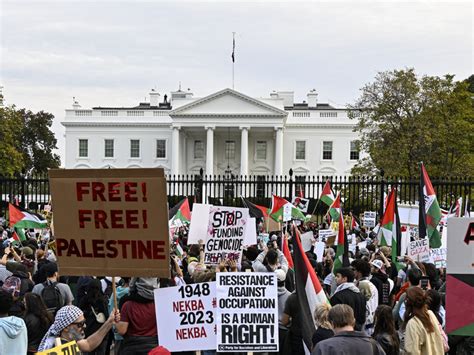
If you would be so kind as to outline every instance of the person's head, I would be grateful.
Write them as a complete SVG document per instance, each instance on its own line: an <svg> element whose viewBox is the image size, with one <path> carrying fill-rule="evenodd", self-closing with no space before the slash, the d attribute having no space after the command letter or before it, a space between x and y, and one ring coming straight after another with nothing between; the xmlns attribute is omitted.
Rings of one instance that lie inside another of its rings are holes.
<svg viewBox="0 0 474 355"><path fill-rule="evenodd" d="M52 262L48 263L43 266L43 269L47 278L50 279L57 279L58 277L58 267L56 263Z"/></svg>
<svg viewBox="0 0 474 355"><path fill-rule="evenodd" d="M411 267L407 272L407 278L409 282L410 286L419 286L422 275L422 273L420 269Z"/></svg>
<svg viewBox="0 0 474 355"><path fill-rule="evenodd" d="M387 305L379 305L376 310L374 316L374 335L380 334L382 333L386 333L390 334L393 338L398 340L398 337L396 335L395 323L392 312L392 308Z"/></svg>
<svg viewBox="0 0 474 355"><path fill-rule="evenodd" d="M353 330L355 323L355 319L353 309L349 306L345 304L338 304L330 309L328 315L328 319L331 324L333 328L335 333L337 333L343 330Z"/></svg>
<svg viewBox="0 0 474 355"><path fill-rule="evenodd" d="M354 280L354 272L348 267L340 267L336 272L336 281L337 285L340 285L347 282L353 282Z"/></svg>
<svg viewBox="0 0 474 355"><path fill-rule="evenodd" d="M159 282L157 278L149 277L132 277L130 283L130 287L131 293L135 293L145 299L150 301L154 301L154 290L159 288Z"/></svg>
<svg viewBox="0 0 474 355"><path fill-rule="evenodd" d="M275 272L277 279L277 286L280 287L284 287L285 285L286 276L286 272L285 271L281 269L276 269Z"/></svg>
<svg viewBox="0 0 474 355"><path fill-rule="evenodd" d="M331 310L331 306L329 303L325 302L320 304L316 307L314 317L316 326L328 329L332 329L332 325L329 321L328 319L329 311Z"/></svg>
<svg viewBox="0 0 474 355"><path fill-rule="evenodd" d="M433 289L426 290L428 308L434 312L436 313L439 312L441 305L441 297L438 291L437 291Z"/></svg>
<svg viewBox="0 0 474 355"><path fill-rule="evenodd" d="M193 244L189 247L188 254L189 256L199 258L200 254L200 245L198 244Z"/></svg>
<svg viewBox="0 0 474 355"><path fill-rule="evenodd" d="M428 313L427 296L424 290L418 287L411 286L407 289L406 294L406 309L404 318L404 322L405 326L411 318L416 317L420 320L425 328L430 332L434 332L434 326L431 321Z"/></svg>
<svg viewBox="0 0 474 355"><path fill-rule="evenodd" d="M279 255L277 250L273 249L269 249L266 255L266 259L269 265L274 266L276 266L278 262L278 257Z"/></svg>
<svg viewBox="0 0 474 355"><path fill-rule="evenodd" d="M102 289L102 285L100 280L98 279L93 279L91 280L90 280L86 287L86 296L84 297L84 301L90 304L94 303L103 296Z"/></svg>
<svg viewBox="0 0 474 355"><path fill-rule="evenodd" d="M56 315L54 323L51 327L56 329L54 335L58 334L60 337L69 341L77 341L85 338L86 321L82 311L78 307L72 306L65 306L60 309Z"/></svg>
<svg viewBox="0 0 474 355"><path fill-rule="evenodd" d="M45 326L49 326L52 322L53 318L50 313L47 309L40 295L30 292L26 293L24 298L26 314L33 314L37 316Z"/></svg>
<svg viewBox="0 0 474 355"><path fill-rule="evenodd" d="M355 259L351 264L354 270L355 278L359 280L363 277L367 277L370 275L371 269L370 265L367 261L360 259Z"/></svg>
<svg viewBox="0 0 474 355"><path fill-rule="evenodd" d="M0 317L4 317L8 315L10 309L13 304L13 298L10 292L0 288Z"/></svg>
<svg viewBox="0 0 474 355"><path fill-rule="evenodd" d="M374 275L374 273L378 273L380 272L385 273L385 268L384 263L383 261L379 259L376 259L371 262L371 271Z"/></svg>

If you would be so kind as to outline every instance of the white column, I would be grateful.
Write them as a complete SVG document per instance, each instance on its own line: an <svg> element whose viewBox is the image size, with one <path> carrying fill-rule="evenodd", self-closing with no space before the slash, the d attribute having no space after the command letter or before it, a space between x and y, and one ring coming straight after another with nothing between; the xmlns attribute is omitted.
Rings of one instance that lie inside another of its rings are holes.
<svg viewBox="0 0 474 355"><path fill-rule="evenodd" d="M214 128L216 127L210 126L206 126L205 128L207 131L206 155L206 175L214 175L213 168L214 146Z"/></svg>
<svg viewBox="0 0 474 355"><path fill-rule="evenodd" d="M275 169L274 174L277 175L282 175L283 173L283 128L281 127L275 127L276 132L275 147Z"/></svg>
<svg viewBox="0 0 474 355"><path fill-rule="evenodd" d="M249 127L240 127L241 131L241 160L240 173L243 177L244 176L248 175L248 133Z"/></svg>
<svg viewBox="0 0 474 355"><path fill-rule="evenodd" d="M180 127L178 126L173 126L172 129L172 175L178 175L179 173L179 165L180 149L180 144L179 140L180 132L179 133Z"/></svg>

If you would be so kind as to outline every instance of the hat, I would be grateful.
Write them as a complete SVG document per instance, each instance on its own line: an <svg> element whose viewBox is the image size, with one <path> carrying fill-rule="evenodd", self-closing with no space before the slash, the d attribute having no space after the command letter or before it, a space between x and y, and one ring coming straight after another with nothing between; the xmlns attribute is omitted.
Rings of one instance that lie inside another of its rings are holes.
<svg viewBox="0 0 474 355"><path fill-rule="evenodd" d="M21 248L21 250L22 254L26 256L26 257L30 257L34 255L34 253L32 249L33 248L28 247L25 247Z"/></svg>
<svg viewBox="0 0 474 355"><path fill-rule="evenodd" d="M377 268L381 270L382 270L382 269L384 265L383 261L376 259L371 262L371 266L372 265Z"/></svg>
<svg viewBox="0 0 474 355"><path fill-rule="evenodd" d="M130 288L136 291L138 295L146 299L150 300L154 300L154 289L159 288L159 284L157 278L149 277L133 277L130 282Z"/></svg>
<svg viewBox="0 0 474 355"><path fill-rule="evenodd" d="M284 282L286 278L286 273L285 271L281 269L277 269L276 271L275 269L275 273L277 277L277 280L280 282Z"/></svg>
<svg viewBox="0 0 474 355"><path fill-rule="evenodd" d="M381 246L379 250L380 250L380 252L384 254L385 258L386 257L390 256L390 248L387 246Z"/></svg>
<svg viewBox="0 0 474 355"><path fill-rule="evenodd" d="M15 276L11 276L7 278L2 286L3 289L9 293L14 297L19 297L20 293L21 281L21 279Z"/></svg>

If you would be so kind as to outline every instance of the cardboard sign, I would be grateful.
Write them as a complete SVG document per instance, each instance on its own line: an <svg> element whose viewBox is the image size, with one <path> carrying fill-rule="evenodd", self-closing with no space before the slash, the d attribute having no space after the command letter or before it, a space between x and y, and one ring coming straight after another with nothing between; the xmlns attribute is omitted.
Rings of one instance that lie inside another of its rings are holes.
<svg viewBox="0 0 474 355"><path fill-rule="evenodd" d="M61 274L71 275L148 276L169 277L169 240L166 184L163 169L76 169L72 170L56 169L49 172L51 191L55 217L55 229L57 256Z"/></svg>
<svg viewBox="0 0 474 355"><path fill-rule="evenodd" d="M277 281L275 273L217 273L217 309L216 313L217 333L217 352L224 352L247 351L254 352L279 352L278 329L278 308Z"/></svg>
<svg viewBox="0 0 474 355"><path fill-rule="evenodd" d="M154 293L159 344L164 347L173 352L201 350L210 350L216 348L215 322L216 292L216 282L203 283L156 289Z"/></svg>
<svg viewBox="0 0 474 355"><path fill-rule="evenodd" d="M432 248L434 249L430 249L430 262L434 263L437 269L438 268L446 268L447 252L447 248Z"/></svg>
<svg viewBox="0 0 474 355"><path fill-rule="evenodd" d="M301 241L303 249L305 252L310 250L312 246L312 244L314 240L314 236L312 231L311 231L301 234Z"/></svg>
<svg viewBox="0 0 474 355"><path fill-rule="evenodd" d="M421 239L413 241L409 243L408 254L408 256L414 260L414 261L425 262L429 262L430 254L429 242L428 238L423 238L425 239Z"/></svg>
<svg viewBox="0 0 474 355"><path fill-rule="evenodd" d="M207 264L219 264L223 259L236 260L240 265L242 256L243 246L246 245L256 244L255 223L255 219L253 219L253 227L254 231L250 241L245 240L247 228L247 223L251 222L249 215L248 209L242 208L237 208L218 206L211 206L209 212L208 225L205 245L204 246L204 262Z"/></svg>
<svg viewBox="0 0 474 355"><path fill-rule="evenodd" d="M370 211L365 211L364 214L363 221L363 225L366 227L370 228L374 228L376 224L376 212Z"/></svg>
<svg viewBox="0 0 474 355"><path fill-rule="evenodd" d="M37 351L36 355L64 355L62 354L72 355L81 354L79 347L77 345L76 341L72 341L67 343L44 351L38 352Z"/></svg>
<svg viewBox="0 0 474 355"><path fill-rule="evenodd" d="M326 241L327 238L331 236L335 236L335 231L332 229L322 229L320 230L319 231L319 241L323 241L322 242Z"/></svg>
<svg viewBox="0 0 474 355"><path fill-rule="evenodd" d="M449 218L449 225L447 243L446 311L446 333L463 336L474 336L474 303L472 302L474 295L474 218Z"/></svg>

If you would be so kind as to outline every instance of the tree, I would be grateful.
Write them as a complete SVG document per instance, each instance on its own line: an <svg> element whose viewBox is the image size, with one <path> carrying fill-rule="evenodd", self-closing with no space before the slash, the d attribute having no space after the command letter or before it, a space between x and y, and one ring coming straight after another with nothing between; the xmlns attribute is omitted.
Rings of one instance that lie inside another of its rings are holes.
<svg viewBox="0 0 474 355"><path fill-rule="evenodd" d="M8 177L17 176L21 174L44 173L50 168L57 168L60 164L59 156L53 153L53 149L56 149L57 141L50 129L54 115L41 111L36 113L23 109L17 110L15 106L0 108L0 139L2 143L0 145L0 176Z"/></svg>
<svg viewBox="0 0 474 355"><path fill-rule="evenodd" d="M467 82L456 82L451 74L443 77L431 76L418 77L413 69L380 72L376 75L375 81L364 86L360 97L349 108L360 112L355 130L360 133L359 147L369 155L361 158L352 171L355 174L370 174L383 169L387 175L414 177L418 175L420 161L424 162L433 176L471 175L474 168L474 113L471 96Z"/></svg>

